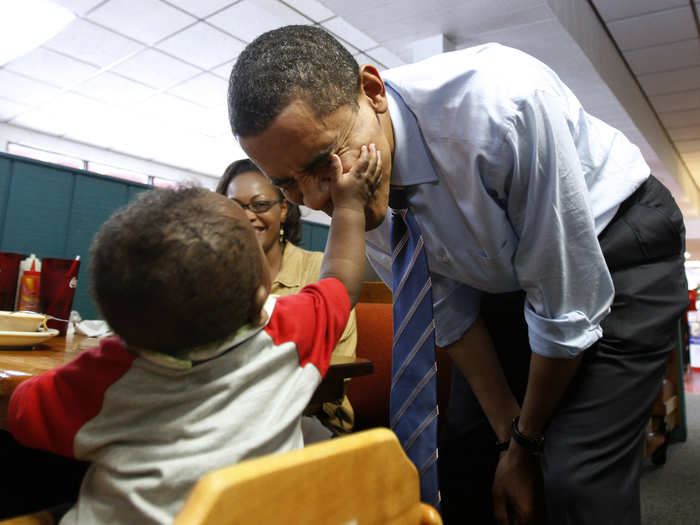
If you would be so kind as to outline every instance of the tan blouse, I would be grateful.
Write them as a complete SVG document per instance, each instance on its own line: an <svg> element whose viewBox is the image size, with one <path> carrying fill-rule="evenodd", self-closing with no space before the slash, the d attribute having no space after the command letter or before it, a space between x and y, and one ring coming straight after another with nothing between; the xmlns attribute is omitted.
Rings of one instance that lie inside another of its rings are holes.
<svg viewBox="0 0 700 525"><path fill-rule="evenodd" d="M288 295L296 293L304 286L318 281L323 257L323 253L304 250L287 241L284 247L280 269L272 284L271 294L282 295ZM316 414L323 423L337 433L346 433L351 431L354 423L354 412L346 395L344 398L336 403L324 403L321 412ZM337 345L333 351L333 355L355 357L356 353L357 334L355 310L353 308L345 329Z"/></svg>

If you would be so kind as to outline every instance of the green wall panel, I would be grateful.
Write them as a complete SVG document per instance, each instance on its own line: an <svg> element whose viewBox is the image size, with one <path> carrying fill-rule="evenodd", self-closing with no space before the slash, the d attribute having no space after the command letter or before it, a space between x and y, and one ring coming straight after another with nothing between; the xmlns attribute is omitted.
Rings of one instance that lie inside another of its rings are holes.
<svg viewBox="0 0 700 525"><path fill-rule="evenodd" d="M127 202L131 202L131 201L134 197L140 193L149 189L151 189L150 187L133 185L129 185L128 187Z"/></svg>
<svg viewBox="0 0 700 525"><path fill-rule="evenodd" d="M88 287L89 248L92 238L103 222L107 220L114 210L127 203L130 188L117 180L111 181L78 174L75 178L75 186L71 206L68 231L64 253L66 258L72 258L76 255L81 255L81 263L79 275L79 283L74 300L74 309L78 310L85 319L97 318L97 310L90 297Z"/></svg>
<svg viewBox="0 0 700 525"><path fill-rule="evenodd" d="M73 307L86 319L97 318L97 311L88 293L89 247L93 236L105 220L119 207L125 204L140 192L151 187L140 184L73 169L0 153L0 250L24 253L36 253L39 258L50 257L73 258L77 255L81 255L81 266Z"/></svg>
<svg viewBox="0 0 700 525"><path fill-rule="evenodd" d="M0 250L24 253L34 252L40 257L62 257L64 252L74 183L74 177L68 175L62 170L36 164L14 161L12 167L12 179L9 189L6 213Z"/></svg>
<svg viewBox="0 0 700 525"><path fill-rule="evenodd" d="M325 225L317 224L312 224L311 237L311 249L314 251L324 251L328 234L329 227Z"/></svg>
<svg viewBox="0 0 700 525"><path fill-rule="evenodd" d="M304 249L312 251L324 251L328 234L328 226L320 224L308 222L302 222L302 239L299 245Z"/></svg>
<svg viewBox="0 0 700 525"><path fill-rule="evenodd" d="M11 172L12 162L8 159L0 158L0 232L5 220L8 199L10 180L11 182Z"/></svg>

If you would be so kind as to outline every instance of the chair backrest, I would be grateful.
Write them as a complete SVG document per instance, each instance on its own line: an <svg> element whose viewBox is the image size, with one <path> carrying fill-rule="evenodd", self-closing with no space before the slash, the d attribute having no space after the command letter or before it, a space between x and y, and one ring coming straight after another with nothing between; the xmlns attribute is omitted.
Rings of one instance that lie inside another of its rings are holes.
<svg viewBox="0 0 700 525"><path fill-rule="evenodd" d="M390 291L382 282L369 282L364 284L362 293L355 308L357 327L357 339L356 356L371 360L373 364L373 374L354 378L350 382L348 388L348 396L355 413L355 429L359 430L389 425L389 398L392 358L393 333L392 328L392 296Z"/></svg>
<svg viewBox="0 0 700 525"><path fill-rule="evenodd" d="M434 508L419 502L419 483L416 469L404 453L394 434L387 429L374 429L326 441L287 453L271 455L247 461L206 474L194 487L183 508L174 521L174 525L230 525L263 523L267 525L309 524L340 525L352 524L442 524L440 517Z"/></svg>
<svg viewBox="0 0 700 525"><path fill-rule="evenodd" d="M356 355L373 361L374 369L372 374L351 379L347 393L355 413L355 429L359 430L389 425L389 398L391 378L393 334L392 321L392 293L382 282L365 282L358 302L355 307L358 333ZM436 357L438 364L438 398L441 423L446 414L451 383L451 361L446 351L436 348Z"/></svg>

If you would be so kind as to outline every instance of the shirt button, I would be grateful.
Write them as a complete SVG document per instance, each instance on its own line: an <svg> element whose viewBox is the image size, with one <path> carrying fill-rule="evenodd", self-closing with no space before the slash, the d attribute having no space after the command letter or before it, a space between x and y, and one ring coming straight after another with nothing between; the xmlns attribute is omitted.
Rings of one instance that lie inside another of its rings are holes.
<svg viewBox="0 0 700 525"><path fill-rule="evenodd" d="M443 263L447 263L449 260L449 258L446 250L442 250L440 255L440 259Z"/></svg>

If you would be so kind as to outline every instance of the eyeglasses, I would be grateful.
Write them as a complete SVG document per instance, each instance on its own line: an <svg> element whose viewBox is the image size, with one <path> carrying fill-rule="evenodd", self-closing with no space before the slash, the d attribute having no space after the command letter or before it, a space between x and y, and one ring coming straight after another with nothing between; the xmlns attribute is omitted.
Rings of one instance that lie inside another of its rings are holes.
<svg viewBox="0 0 700 525"><path fill-rule="evenodd" d="M245 209L249 210L256 214L268 212L275 204L281 203L283 199L273 200L264 200L256 201L246 204L239 201L235 199L231 198L231 199L236 201L239 205Z"/></svg>

